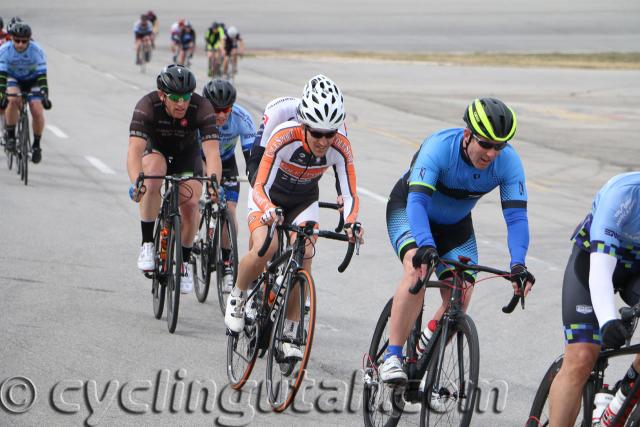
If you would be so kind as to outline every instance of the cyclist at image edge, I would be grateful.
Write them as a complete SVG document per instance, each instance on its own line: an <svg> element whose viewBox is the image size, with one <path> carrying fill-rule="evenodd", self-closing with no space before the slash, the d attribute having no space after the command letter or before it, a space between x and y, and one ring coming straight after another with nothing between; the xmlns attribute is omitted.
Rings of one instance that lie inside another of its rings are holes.
<svg viewBox="0 0 640 427"><path fill-rule="evenodd" d="M205 34L205 39L207 55L210 62L215 61L220 68L224 52L224 41L225 35L223 27L219 22L213 22L211 26L207 30ZM219 77L213 74L217 71L210 69L208 73L209 77Z"/></svg>
<svg viewBox="0 0 640 427"><path fill-rule="evenodd" d="M134 184L141 172L148 176L170 175L203 176L203 164L201 156L201 147L207 161L207 176L221 177L221 165L219 147L219 136L215 121L213 108L207 100L194 92L196 81L192 72L180 65L169 65L163 69L157 78L157 91L151 92L140 99L135 108L131 122L127 163L128 176ZM181 290L184 294L192 291L193 284L189 261L192 246L199 221L199 199L202 192L202 184L198 181L188 181L180 184L180 208L182 220L182 244L183 258ZM146 190L145 194L136 194L133 186L130 190L130 195L134 201L141 201L140 206L142 245L138 259L138 269L148 271L155 269L154 224L160 208L162 180L151 179L145 181ZM202 145L198 144L198 132Z"/></svg>
<svg viewBox="0 0 640 427"><path fill-rule="evenodd" d="M0 19L0 46L11 39L9 33L4 31L4 22L1 16Z"/></svg>
<svg viewBox="0 0 640 427"><path fill-rule="evenodd" d="M277 233L264 257L259 257L258 252L267 236L268 228L274 221L282 222L275 212L277 205L284 210L284 222L301 225L313 220L317 225L319 218L318 198L319 194L318 182L327 168L336 165L345 208L345 228L350 239L354 239L352 227L357 220L359 202L356 190L356 177L350 140L337 132L344 120L345 116L342 93L336 85L325 80L315 80L303 97L297 112L299 120L286 122L276 128L270 138L258 170L250 201L248 220L253 246L240 262L237 281L227 301L225 324L232 332L239 332L244 326L244 309L247 290L251 282L257 278L277 248ZM294 297L288 308L285 323L285 334L294 335L299 317L298 299ZM298 346L291 343L283 343L284 358L301 359L302 355ZM312 244L307 244L303 268L311 273L311 262L315 250ZM362 230L356 238L362 240Z"/></svg>
<svg viewBox="0 0 640 427"><path fill-rule="evenodd" d="M601 348L620 348L631 333L617 315L614 293L618 291L625 303L631 306L640 301L640 260L637 255L640 249L640 172L632 172L613 177L602 187L593 200L591 211L578 226L572 237L574 244L564 273L562 299L562 310L565 340L564 360L550 390L550 426L573 426L579 410L582 390L594 366ZM640 370L640 354L636 356L623 381L623 385L636 381Z"/></svg>
<svg viewBox="0 0 640 427"><path fill-rule="evenodd" d="M6 148L14 151L16 144L16 124L19 117L22 100L19 96L7 96L27 93L27 98L33 119L32 123L33 135L32 158L33 163L40 163L42 155L42 150L40 146L41 138L45 123L43 108L47 109L51 108L47 78L47 66L44 52L38 44L31 40L32 32L30 26L22 22L15 22L10 28L12 40L0 46L0 110L5 109Z"/></svg>
<svg viewBox="0 0 640 427"><path fill-rule="evenodd" d="M424 263L436 267L436 274L440 281L450 276L450 271L438 263L439 257L456 259L460 256L469 257L474 265L478 259L477 248L471 216L471 211L482 196L499 186L503 215L507 225L511 272L516 277L527 279L526 296L535 280L524 265L529 242L527 210L527 196L524 171L518 154L508 142L516 132L516 117L514 112L501 101L491 98L475 99L465 111L464 118L467 127L440 130L425 139L412 161L410 168L393 187L387 206L387 228L392 245L403 265L404 273L394 297L391 314L389 345L380 373L381 380L388 383L405 383L408 377L402 368L403 348L411 327L423 305L424 288L416 295L409 294L409 288L427 271ZM442 303L426 328L432 333L446 307L450 292L442 290ZM463 308L468 307L473 287L467 286ZM475 280L475 273L468 272L463 280L471 286ZM513 283L514 289L519 293L517 285Z"/></svg>
<svg viewBox="0 0 640 427"><path fill-rule="evenodd" d="M237 65L238 55L243 56L244 54L244 42L240 34L234 26L230 26L227 30L224 42L224 47L225 53L223 63L223 73L227 78L231 77L237 73ZM229 70L229 66L231 66L231 70ZM232 64L229 64L230 60Z"/></svg>
<svg viewBox="0 0 640 427"><path fill-rule="evenodd" d="M135 47L137 55L136 60L137 65L141 64L140 63L140 57L139 53L141 48L143 44L151 44L152 40L153 30L152 24L146 14L141 14L140 19L135 22L133 29L135 37Z"/></svg>
<svg viewBox="0 0 640 427"><path fill-rule="evenodd" d="M203 96L209 100L215 110L215 121L220 133L220 155L222 162L222 183L227 203L227 207L234 221L235 229L238 230L236 209L239 196L240 184L238 180L238 168L235 155L236 142L240 139L242 151L247 165L249 152L255 137L255 125L249 113L241 106L235 103L236 99L236 90L230 82L220 79L208 82L203 91ZM233 271L228 262L230 255L230 249L226 248L227 242L223 242L223 255L225 262L225 268L223 278L224 292L230 292L233 286Z"/></svg>

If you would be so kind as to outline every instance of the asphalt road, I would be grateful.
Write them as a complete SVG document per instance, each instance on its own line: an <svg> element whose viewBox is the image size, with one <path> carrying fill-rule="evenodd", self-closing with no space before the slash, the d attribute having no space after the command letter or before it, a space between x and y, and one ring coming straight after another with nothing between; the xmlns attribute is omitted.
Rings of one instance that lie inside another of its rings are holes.
<svg viewBox="0 0 640 427"><path fill-rule="evenodd" d="M378 314L395 289L401 270L388 241L384 219L386 196L424 137L441 128L462 125L463 108L476 96L495 96L508 102L518 113L519 129L514 144L527 170L531 240L528 263L538 280L526 308L506 317L499 309L511 296L505 281L487 281L477 285L469 312L477 324L481 345L481 379L505 386L498 414L489 410L474 417L473 426L522 426L538 383L547 365L563 350L560 303L562 272L571 246L567 238L588 210L593 194L613 175L636 167L638 155L640 72L472 67L341 59L244 58L237 81L240 102L258 119L266 103L276 96L299 95L307 79L321 71L335 80L344 90L361 196L361 218L367 232L367 243L344 275L335 271L345 248L337 243L321 242L313 270L318 288L318 324L308 376L315 381L294 410L278 415L267 412L264 398L250 408L247 393L239 397L226 389L224 325L215 300L199 304L192 294L182 299L177 333L168 334L165 322L153 319L148 281L135 268L140 233L136 206L128 200L125 162L129 121L137 99L155 88L155 74L168 60L167 24L179 15L192 19L200 33L213 18L237 24L249 47L293 49L493 51L624 51L636 49L640 38L636 23L640 8L636 2L584 2L571 6L550 2L492 2L478 9L471 0L448 6L406 1L384 7L363 2L325 2L321 5L281 2L216 5L216 16L204 1L181 5L180 13L166 0L154 6L163 28L149 73L141 74L134 65L131 26L140 8L123 1L50 3L9 0L4 8L34 24L34 36L47 52L53 109L48 112L42 163L32 168L28 188L0 162L0 291L0 382L7 392L13 376L29 377L38 392L32 408L24 414L11 414L0 405L0 425L240 425L362 425L359 376L350 400L351 379L361 366ZM507 268L505 228L496 193L483 198L473 213L482 263ZM211 411L188 409L188 390L197 382L215 385L217 398ZM205 80L205 61L201 50L193 61L200 91ZM334 199L332 178L327 178L321 189L323 200ZM15 386L13 400L22 403L31 390ZM265 361L258 361L253 379L264 380ZM127 395L135 388L135 400L148 406L127 407ZM247 230L240 219L241 252L246 248ZM322 224L334 225L335 217L323 213ZM417 416L406 416L405 425L417 425ZM245 183L238 212L244 213Z"/></svg>

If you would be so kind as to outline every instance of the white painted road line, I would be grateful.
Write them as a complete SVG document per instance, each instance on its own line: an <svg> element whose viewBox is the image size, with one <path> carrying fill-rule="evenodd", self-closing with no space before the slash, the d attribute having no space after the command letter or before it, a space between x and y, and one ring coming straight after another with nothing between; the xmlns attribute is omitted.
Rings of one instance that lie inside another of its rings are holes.
<svg viewBox="0 0 640 427"><path fill-rule="evenodd" d="M387 203L388 198L377 194L371 191L361 187L357 187L358 194L359 193L366 195L378 201L383 203Z"/></svg>
<svg viewBox="0 0 640 427"><path fill-rule="evenodd" d="M68 135L62 131L62 130L55 126L47 123L46 128L49 130L53 133L59 138L65 139L68 138Z"/></svg>
<svg viewBox="0 0 640 427"><path fill-rule="evenodd" d="M105 174L115 174L115 171L113 170L100 160L98 158L91 156L86 155L85 158L88 161L101 172Z"/></svg>

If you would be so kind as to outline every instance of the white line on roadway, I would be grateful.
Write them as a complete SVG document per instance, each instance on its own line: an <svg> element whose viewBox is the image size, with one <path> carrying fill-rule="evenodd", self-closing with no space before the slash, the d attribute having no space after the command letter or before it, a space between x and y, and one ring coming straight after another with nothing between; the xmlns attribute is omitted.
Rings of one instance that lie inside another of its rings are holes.
<svg viewBox="0 0 640 427"><path fill-rule="evenodd" d="M53 133L59 138L65 139L68 138L68 135L62 131L62 130L55 126L47 123L46 128L49 130Z"/></svg>
<svg viewBox="0 0 640 427"><path fill-rule="evenodd" d="M362 194L366 195L378 201L383 203L387 203L387 197L384 197L364 188L360 187L357 187L357 191Z"/></svg>
<svg viewBox="0 0 640 427"><path fill-rule="evenodd" d="M85 159L100 171L105 174L115 174L115 171L113 170L108 166L96 157L85 155Z"/></svg>

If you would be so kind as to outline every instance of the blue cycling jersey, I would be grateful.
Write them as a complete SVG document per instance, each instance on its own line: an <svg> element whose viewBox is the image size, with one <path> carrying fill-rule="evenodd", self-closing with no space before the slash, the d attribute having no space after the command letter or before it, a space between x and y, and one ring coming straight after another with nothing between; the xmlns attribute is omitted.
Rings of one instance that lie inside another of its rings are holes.
<svg viewBox="0 0 640 427"><path fill-rule="evenodd" d="M149 35L153 32L153 28L152 24L148 21L147 21L146 25L143 26L141 20L139 20L135 22L133 30L134 34L138 34L143 36L148 35Z"/></svg>
<svg viewBox="0 0 640 427"><path fill-rule="evenodd" d="M573 239L578 246L590 252L606 253L617 258L619 263L627 268L640 269L640 172L633 172L615 176L606 183L594 198L591 211L574 232Z"/></svg>
<svg viewBox="0 0 640 427"><path fill-rule="evenodd" d="M248 153L253 143L256 134L254 123L249 113L241 106L235 104L227 121L223 126L219 128L220 138L220 153L222 161L229 159L234 156L236 142L240 137L241 143L242 151Z"/></svg>
<svg viewBox="0 0 640 427"><path fill-rule="evenodd" d="M45 54L41 47L35 41L30 41L28 47L22 52L18 52L15 48L12 42L4 43L0 48L0 72L6 73L11 77L19 81L26 81L33 80L40 75L46 74L47 70Z"/></svg>
<svg viewBox="0 0 640 427"><path fill-rule="evenodd" d="M499 186L503 213L508 231L508 244L511 256L511 265L524 264L529 242L528 220L526 212L527 194L523 167L519 157L512 146L508 145L486 169L475 168L463 155L462 143L464 128L452 128L439 131L425 139L413 160L411 168L405 175L409 193L407 204L407 213L413 234L419 246L435 245L429 222L440 224L455 224L467 216L482 196Z"/></svg>

